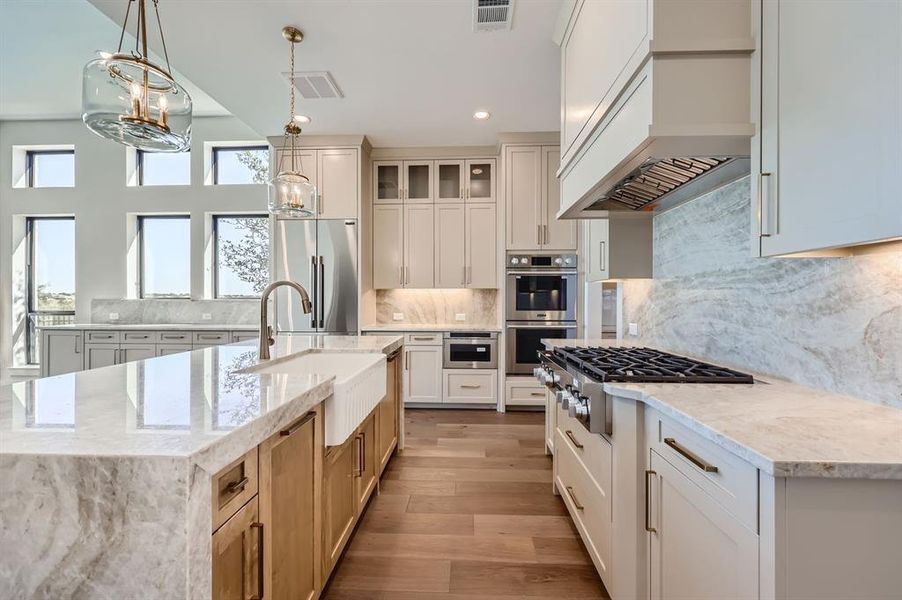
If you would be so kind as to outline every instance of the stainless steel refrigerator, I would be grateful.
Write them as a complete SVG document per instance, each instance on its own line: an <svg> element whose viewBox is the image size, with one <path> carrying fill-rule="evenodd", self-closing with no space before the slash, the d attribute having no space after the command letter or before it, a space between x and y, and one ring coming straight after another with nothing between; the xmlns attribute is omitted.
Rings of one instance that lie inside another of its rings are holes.
<svg viewBox="0 0 902 600"><path fill-rule="evenodd" d="M298 282L308 291L313 307L311 314L304 314L296 291L283 287L276 291L273 307L277 331L298 332L345 333L356 334L358 326L358 264L357 260L358 238L357 221L348 219L276 219L274 223L273 240L271 246L273 254L273 280L286 279Z"/></svg>

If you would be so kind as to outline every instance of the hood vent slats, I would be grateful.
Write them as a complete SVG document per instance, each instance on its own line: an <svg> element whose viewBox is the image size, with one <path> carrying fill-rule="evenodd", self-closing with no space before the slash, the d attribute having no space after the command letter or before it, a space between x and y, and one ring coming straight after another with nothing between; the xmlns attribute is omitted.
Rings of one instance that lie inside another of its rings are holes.
<svg viewBox="0 0 902 600"><path fill-rule="evenodd" d="M625 208L636 211L653 210L656 201L698 177L731 161L731 158L711 157L682 158L650 159L622 180L607 193L592 205L591 210L621 210Z"/></svg>

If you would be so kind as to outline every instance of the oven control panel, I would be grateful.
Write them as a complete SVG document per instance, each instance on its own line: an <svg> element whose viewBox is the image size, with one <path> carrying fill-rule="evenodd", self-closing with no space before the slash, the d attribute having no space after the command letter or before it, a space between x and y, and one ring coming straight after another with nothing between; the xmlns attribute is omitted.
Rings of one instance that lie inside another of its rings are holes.
<svg viewBox="0 0 902 600"><path fill-rule="evenodd" d="M507 264L509 268L516 269L576 269L577 265L577 254L535 254L527 255L516 253L509 253L507 259Z"/></svg>

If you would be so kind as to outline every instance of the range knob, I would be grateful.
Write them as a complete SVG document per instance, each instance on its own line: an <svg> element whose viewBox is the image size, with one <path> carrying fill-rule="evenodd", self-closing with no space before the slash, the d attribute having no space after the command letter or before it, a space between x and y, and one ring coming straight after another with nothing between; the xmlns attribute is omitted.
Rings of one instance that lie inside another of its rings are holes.
<svg viewBox="0 0 902 600"><path fill-rule="evenodd" d="M568 265L571 264L572 264L573 260L571 257L568 257L564 258L564 263Z"/></svg>
<svg viewBox="0 0 902 600"><path fill-rule="evenodd" d="M540 381L544 381L545 373L545 369L541 367L537 367L533 369L533 376Z"/></svg>
<svg viewBox="0 0 902 600"><path fill-rule="evenodd" d="M554 263L557 265L559 265L563 264L564 260L560 257L558 257L554 259Z"/></svg>
<svg viewBox="0 0 902 600"><path fill-rule="evenodd" d="M516 257L512 257L510 260L510 264L515 265L519 264L519 259Z"/></svg>
<svg viewBox="0 0 902 600"><path fill-rule="evenodd" d="M556 391L555 392L555 399L558 404L561 404L563 400L563 396L565 392L562 390L558 390Z"/></svg>
<svg viewBox="0 0 902 600"><path fill-rule="evenodd" d="M575 418L579 420L584 421L588 419L588 405L580 398L574 398L574 401L568 404L568 413L571 418Z"/></svg>
<svg viewBox="0 0 902 600"><path fill-rule="evenodd" d="M568 390L564 390L559 393L561 394L560 398L561 408L567 410L570 404L576 401L573 395Z"/></svg>

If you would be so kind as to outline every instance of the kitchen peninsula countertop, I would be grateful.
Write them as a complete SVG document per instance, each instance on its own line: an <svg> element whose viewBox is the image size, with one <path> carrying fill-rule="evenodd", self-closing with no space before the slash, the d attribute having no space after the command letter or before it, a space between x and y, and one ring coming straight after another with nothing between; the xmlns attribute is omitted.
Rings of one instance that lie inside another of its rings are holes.
<svg viewBox="0 0 902 600"><path fill-rule="evenodd" d="M753 373L755 384L718 384L604 383L605 392L641 401L714 442L766 472L777 477L818 477L860 479L902 479L902 409L872 403L852 397L823 391L767 376ZM545 339L546 348L570 346L585 347L594 346L627 347L636 345L607 339L579 339L559 340Z"/></svg>

